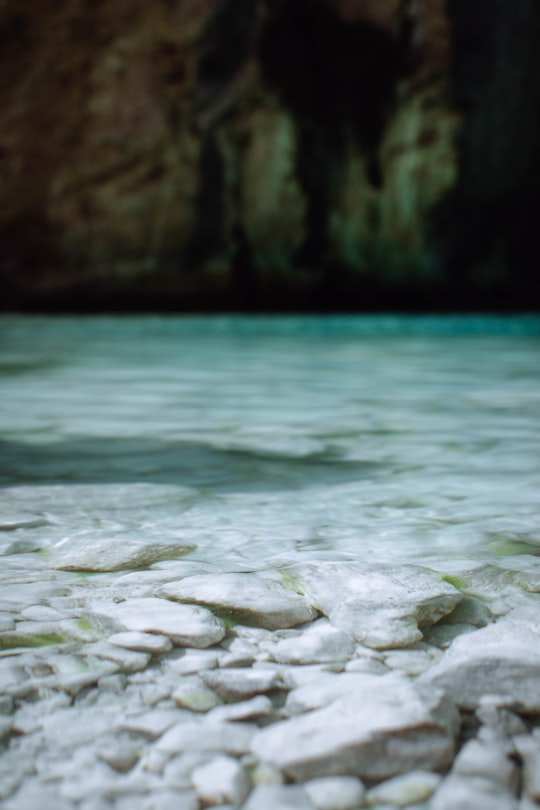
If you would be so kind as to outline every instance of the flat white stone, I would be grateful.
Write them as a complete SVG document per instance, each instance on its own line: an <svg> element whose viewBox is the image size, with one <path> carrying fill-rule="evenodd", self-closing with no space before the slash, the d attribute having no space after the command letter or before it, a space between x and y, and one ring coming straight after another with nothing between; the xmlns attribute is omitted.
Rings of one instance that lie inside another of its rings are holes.
<svg viewBox="0 0 540 810"><path fill-rule="evenodd" d="M237 760L227 756L219 756L193 770L192 777L193 784L201 801L208 804L223 804L227 802L236 805L241 804L249 793L251 785L247 772Z"/></svg>
<svg viewBox="0 0 540 810"><path fill-rule="evenodd" d="M387 653L384 658L385 665L391 669L399 671L407 675L414 676L419 675L433 666L441 660L443 656L442 651L433 647L430 649L413 649L393 650Z"/></svg>
<svg viewBox="0 0 540 810"><path fill-rule="evenodd" d="M124 743L117 743L99 747L98 757L109 765L115 770L123 773L129 771L138 762L141 752L140 747L134 744Z"/></svg>
<svg viewBox="0 0 540 810"><path fill-rule="evenodd" d="M269 698L264 695L257 695L251 699L226 705L219 706L212 710L209 715L209 720L216 721L234 721L251 719L268 716L272 714L274 710L273 704Z"/></svg>
<svg viewBox="0 0 540 810"><path fill-rule="evenodd" d="M443 782L431 799L429 806L430 810L482 810L517 810L518 804L515 795L502 791L496 783L481 777L464 776L451 773Z"/></svg>
<svg viewBox="0 0 540 810"><path fill-rule="evenodd" d="M252 752L262 761L271 763L295 779L303 780L326 775L354 775L375 781L392 777L420 767L427 770L446 768L452 761L458 718L454 706L440 691L426 688L396 676L381 678L364 676L365 682L361 689L337 698L329 705L272 725L257 732L251 746Z"/></svg>
<svg viewBox="0 0 540 810"><path fill-rule="evenodd" d="M316 616L316 612L302 596L286 588L278 582L250 573L244 574L228 573L224 574L192 576L175 583L168 583L159 590L160 595L183 602L197 602L227 613L233 621L243 624L251 624L268 629L274 629L290 627L309 621Z"/></svg>
<svg viewBox="0 0 540 810"><path fill-rule="evenodd" d="M295 785L265 784L259 784L252 792L244 805L243 810L279 810L312 810L316 810L316 807L311 800L303 787Z"/></svg>
<svg viewBox="0 0 540 810"><path fill-rule="evenodd" d="M318 810L353 810L363 803L365 792L363 784L358 778L351 776L337 776L333 777L322 777L308 781L303 786L308 796Z"/></svg>
<svg viewBox="0 0 540 810"><path fill-rule="evenodd" d="M487 742L477 738L469 741L461 748L453 765L452 773L463 776L482 777L498 785L502 789L513 793L518 791L519 783L519 774L516 764L508 755L512 747L505 745L501 739L495 738Z"/></svg>
<svg viewBox="0 0 540 810"><path fill-rule="evenodd" d="M273 690L287 688L282 674L274 669L254 668L229 668L225 669L209 670L201 672L201 677L205 684L219 695L224 701L236 701L251 697L257 694L265 693Z"/></svg>
<svg viewBox="0 0 540 810"><path fill-rule="evenodd" d="M261 645L261 649L268 651L273 659L279 662L301 664L320 663L332 661L346 661L354 655L356 644L350 635L336 628L326 619L321 619L306 627L298 636L280 640L272 644L266 642Z"/></svg>
<svg viewBox="0 0 540 810"><path fill-rule="evenodd" d="M166 762L159 772L163 774L163 781L167 788L179 790L192 787L192 781L191 776L195 768L208 762L214 754L204 751L189 751L171 755L170 753L162 751L156 751L155 746L151 753L154 757L157 754L162 757L166 757Z"/></svg>
<svg viewBox="0 0 540 810"><path fill-rule="evenodd" d="M153 654L159 654L169 652L172 648L172 641L166 636L160 636L156 634L140 632L141 631L128 631L114 634L108 638L108 643L121 647L137 651L145 652Z"/></svg>
<svg viewBox="0 0 540 810"><path fill-rule="evenodd" d="M445 689L460 706L466 709L476 709L484 697L491 695L497 696L500 705L514 706L524 711L540 712L540 692L537 687L540 680L540 631L537 608L518 608L500 619L495 623L455 639L439 664L422 675L421 680Z"/></svg>
<svg viewBox="0 0 540 810"><path fill-rule="evenodd" d="M20 614L21 618L31 621L58 621L66 618L66 615L54 608L44 605L32 605L22 610Z"/></svg>
<svg viewBox="0 0 540 810"><path fill-rule="evenodd" d="M121 720L117 727L121 730L124 730L143 735L153 740L158 738L168 729L180 722L185 714L177 709L172 708L170 709L157 709L130 717Z"/></svg>
<svg viewBox="0 0 540 810"><path fill-rule="evenodd" d="M180 658L173 658L169 655L162 664L166 671L179 675L196 674L203 670L216 668L220 659L220 651L201 649L191 649L186 651Z"/></svg>
<svg viewBox="0 0 540 810"><path fill-rule="evenodd" d="M163 790L159 791L153 790L151 796L142 799L140 806L140 810L198 810L199 806L198 798L195 791L187 790ZM128 797L126 804L126 810L133 810L133 797ZM115 807L118 810L118 802Z"/></svg>
<svg viewBox="0 0 540 810"><path fill-rule="evenodd" d="M215 707L220 705L222 701L214 691L208 688L198 676L184 677L172 694L172 698L179 707L188 709L197 712L206 712Z"/></svg>
<svg viewBox="0 0 540 810"><path fill-rule="evenodd" d="M148 566L157 561L181 556L194 550L196 546L183 543L173 543L145 542L124 537L102 537L96 539L73 537L54 550L52 554L52 563L54 568L63 570L82 571L113 571L138 568Z"/></svg>
<svg viewBox="0 0 540 810"><path fill-rule="evenodd" d="M90 645L85 648L85 653L96 656L103 659L112 661L118 664L123 672L130 673L137 672L146 668L150 660L150 654L121 647L105 642L98 642L98 643Z"/></svg>
<svg viewBox="0 0 540 810"><path fill-rule="evenodd" d="M423 802L430 798L440 784L442 777L438 774L427 771L415 771L387 780L368 791L366 798L366 803L371 806L387 803L399 807L403 807Z"/></svg>
<svg viewBox="0 0 540 810"><path fill-rule="evenodd" d="M174 726L163 735L156 744L159 750L172 753L199 751L220 751L237 755L246 753L249 749L251 740L256 729L255 726L237 723L204 723L184 722Z"/></svg>
<svg viewBox="0 0 540 810"><path fill-rule="evenodd" d="M221 641L225 634L225 627L222 621L217 618L206 608L188 605L180 605L164 599L148 597L128 599L118 603L102 600L93 602L91 608L96 616L103 616L113 620L116 624L130 630L154 633L170 637L173 644L205 648Z"/></svg>
<svg viewBox="0 0 540 810"><path fill-rule="evenodd" d="M293 689L288 695L285 705L287 712L292 715L302 713L323 707L345 696L366 691L370 692L376 690L378 686L387 690L391 688L391 683L395 684L396 688L400 688L403 680L397 675L387 675L383 678L369 673L357 673L353 672L337 673L322 672L318 678Z"/></svg>
<svg viewBox="0 0 540 810"><path fill-rule="evenodd" d="M117 673L121 667L117 662L103 660L97 665L91 667L87 670L80 673L54 676L50 680L50 684L51 688L61 690L70 695L75 696L85 688L96 685L101 678L105 676Z"/></svg>
<svg viewBox="0 0 540 810"><path fill-rule="evenodd" d="M258 647L254 644L242 638L233 638L230 643L226 645L226 651L220 658L220 667L246 667L251 665L257 658L259 651ZM222 642L222 646L225 646L226 642Z"/></svg>
<svg viewBox="0 0 540 810"><path fill-rule="evenodd" d="M370 569L360 563L314 562L292 567L288 573L297 590L306 595L313 605L326 615L334 625L365 645L377 649L387 649L411 645L422 638L421 628L429 627L454 609L463 596L434 572L416 566L406 565L398 568Z"/></svg>

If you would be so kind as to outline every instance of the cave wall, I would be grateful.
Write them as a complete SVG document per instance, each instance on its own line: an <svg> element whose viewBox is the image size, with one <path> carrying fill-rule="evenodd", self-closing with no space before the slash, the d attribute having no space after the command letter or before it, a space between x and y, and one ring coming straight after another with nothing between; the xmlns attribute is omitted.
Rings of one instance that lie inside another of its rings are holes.
<svg viewBox="0 0 540 810"><path fill-rule="evenodd" d="M529 170L538 152L538 117L531 123L530 103L539 89L535 35L540 19L533 0L479 0L472 11L466 0L217 0L92 0L0 0L0 108L0 286L5 307L50 307L305 308L325 306L352 308L410 301L445 304L495 281L505 294L516 278L533 283L523 240L532 221L539 174Z"/></svg>

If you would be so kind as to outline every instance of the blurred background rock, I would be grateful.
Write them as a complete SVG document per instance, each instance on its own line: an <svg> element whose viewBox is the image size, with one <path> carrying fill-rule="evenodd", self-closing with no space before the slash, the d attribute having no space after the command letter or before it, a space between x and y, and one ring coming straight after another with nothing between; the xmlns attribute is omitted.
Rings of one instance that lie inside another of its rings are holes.
<svg viewBox="0 0 540 810"><path fill-rule="evenodd" d="M537 242L540 181L540 4L533 0L203 0L0 0L0 291L4 309L77 310L211 310L536 309Z"/></svg>

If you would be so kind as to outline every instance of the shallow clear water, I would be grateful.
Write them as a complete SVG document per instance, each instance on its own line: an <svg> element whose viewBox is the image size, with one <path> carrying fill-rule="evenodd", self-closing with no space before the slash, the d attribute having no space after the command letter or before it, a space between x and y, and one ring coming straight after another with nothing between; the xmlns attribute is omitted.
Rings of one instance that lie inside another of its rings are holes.
<svg viewBox="0 0 540 810"><path fill-rule="evenodd" d="M219 570L252 570L301 559L354 559L369 562L426 562L452 558L490 558L522 552L534 553L540 546L540 319L533 317L344 317L50 318L9 316L0 319L0 523L40 547L54 546L75 535L91 543L95 538L188 539L199 547L191 556ZM13 532L5 530L0 537L12 542Z"/></svg>

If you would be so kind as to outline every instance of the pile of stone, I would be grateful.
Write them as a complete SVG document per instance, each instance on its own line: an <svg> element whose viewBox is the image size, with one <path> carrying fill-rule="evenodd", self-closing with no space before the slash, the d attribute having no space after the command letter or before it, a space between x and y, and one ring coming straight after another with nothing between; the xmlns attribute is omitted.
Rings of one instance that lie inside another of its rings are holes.
<svg viewBox="0 0 540 810"><path fill-rule="evenodd" d="M458 578L415 565L379 567L332 561L313 562L265 572L209 573L195 562L155 559L142 571L105 570L102 553L72 560L66 548L56 556L7 555L0 593L0 805L7 810L134 810L190 810L210 806L251 810L352 810L360 807L447 810L529 810L540 802L540 630L538 623L538 567L462 565ZM130 561L114 568L132 567L133 549L123 548ZM80 574L83 563L91 574Z"/></svg>

